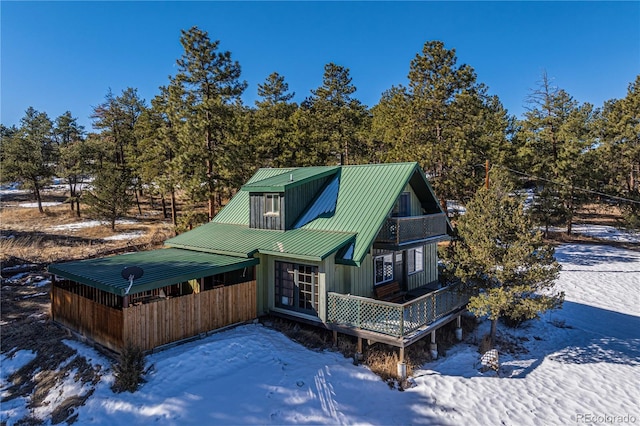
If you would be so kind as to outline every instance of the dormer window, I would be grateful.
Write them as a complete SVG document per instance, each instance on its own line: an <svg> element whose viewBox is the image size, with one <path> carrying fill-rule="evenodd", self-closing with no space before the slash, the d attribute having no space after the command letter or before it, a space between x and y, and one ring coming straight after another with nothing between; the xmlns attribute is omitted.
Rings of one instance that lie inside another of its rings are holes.
<svg viewBox="0 0 640 426"><path fill-rule="evenodd" d="M280 194L265 194L265 215L280 215Z"/></svg>

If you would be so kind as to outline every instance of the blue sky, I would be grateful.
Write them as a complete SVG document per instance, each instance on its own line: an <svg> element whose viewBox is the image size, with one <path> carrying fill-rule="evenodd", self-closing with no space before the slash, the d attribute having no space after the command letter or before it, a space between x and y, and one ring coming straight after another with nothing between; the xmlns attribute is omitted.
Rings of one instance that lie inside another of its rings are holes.
<svg viewBox="0 0 640 426"><path fill-rule="evenodd" d="M324 65L331 61L349 68L357 91L355 96L368 106L376 105L382 92L394 85L405 84L410 62L427 40L442 40L447 48L455 48L459 64L470 64L491 93L497 95L511 114L521 117L528 96L544 72L579 102L589 102L599 107L608 99L625 97L628 86L640 72L640 2L21 2L1 1L1 123L7 125L17 124L29 105L54 118L68 110L90 131L92 107L102 102L109 88L116 94L128 87L137 88L140 96L149 101L176 71L175 62L181 56L180 31L195 25L208 32L242 66L242 77L249 85L242 99L253 106L258 85L274 70L284 76L298 103L320 84Z"/></svg>

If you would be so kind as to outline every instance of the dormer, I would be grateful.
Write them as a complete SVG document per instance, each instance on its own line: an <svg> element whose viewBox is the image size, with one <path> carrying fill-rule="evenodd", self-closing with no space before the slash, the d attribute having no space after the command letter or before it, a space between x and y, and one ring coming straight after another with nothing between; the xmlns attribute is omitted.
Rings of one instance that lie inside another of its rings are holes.
<svg viewBox="0 0 640 426"><path fill-rule="evenodd" d="M277 230L285 231L293 228L297 218L302 214L334 175L339 172L339 167L306 167L287 171L277 175L259 181L244 185L241 189L249 192L249 199L250 217L249 224L250 228Z"/></svg>

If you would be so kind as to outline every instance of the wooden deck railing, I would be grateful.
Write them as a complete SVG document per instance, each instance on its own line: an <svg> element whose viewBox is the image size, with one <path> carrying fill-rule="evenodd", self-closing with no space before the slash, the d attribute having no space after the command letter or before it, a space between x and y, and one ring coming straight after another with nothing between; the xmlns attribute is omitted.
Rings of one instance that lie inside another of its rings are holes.
<svg viewBox="0 0 640 426"><path fill-rule="evenodd" d="M440 213L428 215L388 218L382 228L376 239L377 243L385 243L398 245L407 242L421 240L442 235L446 235L446 223L445 214Z"/></svg>
<svg viewBox="0 0 640 426"><path fill-rule="evenodd" d="M469 295L462 291L462 286L458 284L432 292L402 304L392 303L369 298L328 292L327 322L338 325L351 327L401 338L406 336L422 327L426 326L455 311L467 304L469 300Z"/></svg>

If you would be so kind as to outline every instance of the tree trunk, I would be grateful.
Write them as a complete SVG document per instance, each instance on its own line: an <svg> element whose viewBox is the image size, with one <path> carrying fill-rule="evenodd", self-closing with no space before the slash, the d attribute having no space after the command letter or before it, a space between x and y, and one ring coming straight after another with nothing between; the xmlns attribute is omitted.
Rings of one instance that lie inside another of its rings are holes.
<svg viewBox="0 0 640 426"><path fill-rule="evenodd" d="M164 195L162 195L161 198L161 204L163 216L164 219L167 219L168 215L167 216L166 201Z"/></svg>
<svg viewBox="0 0 640 426"><path fill-rule="evenodd" d="M138 195L138 191L134 190L136 202L139 213L139 215L142 215L142 213L139 199Z"/></svg>
<svg viewBox="0 0 640 426"><path fill-rule="evenodd" d="M69 197L70 201L70 207L71 211L74 211L74 189L73 184L71 180L71 178L69 178L68 183L69 183L70 195Z"/></svg>
<svg viewBox="0 0 640 426"><path fill-rule="evenodd" d="M492 347L495 346L496 338L497 325L498 319L493 319L495 320L491 320L490 340L492 342L490 342Z"/></svg>
<svg viewBox="0 0 640 426"><path fill-rule="evenodd" d="M81 217L80 206L79 198L77 198L76 201L76 214L79 219Z"/></svg>
<svg viewBox="0 0 640 426"><path fill-rule="evenodd" d="M171 191L171 212L172 222L175 227L177 224L177 215L176 202L175 191L173 188Z"/></svg>
<svg viewBox="0 0 640 426"><path fill-rule="evenodd" d="M43 211L41 196L37 179L33 179L34 189L34 194L36 198L38 206L39 212L44 215L44 209Z"/></svg>

